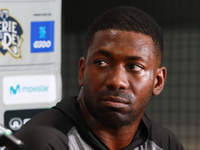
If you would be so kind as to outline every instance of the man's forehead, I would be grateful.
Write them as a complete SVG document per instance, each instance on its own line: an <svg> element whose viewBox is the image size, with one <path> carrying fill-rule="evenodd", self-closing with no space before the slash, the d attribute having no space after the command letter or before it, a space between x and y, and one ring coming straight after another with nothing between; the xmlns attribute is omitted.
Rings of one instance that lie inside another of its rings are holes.
<svg viewBox="0 0 200 150"><path fill-rule="evenodd" d="M154 45L151 37L143 34L142 33L138 33L131 31L127 31L117 30L111 29L113 30L108 30L98 31L96 32L92 43L89 49L96 50L101 49L105 49L114 48L117 50L119 47L122 51L122 49L130 49L130 53L132 49L137 51L137 50L146 52L149 51L153 51L154 47ZM122 52L121 50L120 52Z"/></svg>

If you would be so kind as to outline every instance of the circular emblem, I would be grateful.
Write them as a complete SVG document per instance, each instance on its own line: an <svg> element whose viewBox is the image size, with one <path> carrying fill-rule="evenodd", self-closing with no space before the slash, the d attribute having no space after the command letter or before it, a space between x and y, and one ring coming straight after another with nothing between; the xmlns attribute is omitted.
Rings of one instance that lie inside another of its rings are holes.
<svg viewBox="0 0 200 150"><path fill-rule="evenodd" d="M14 117L16 118L12 118L9 122L9 125L10 129L15 131L20 129L22 127L23 123L21 119L17 117Z"/></svg>

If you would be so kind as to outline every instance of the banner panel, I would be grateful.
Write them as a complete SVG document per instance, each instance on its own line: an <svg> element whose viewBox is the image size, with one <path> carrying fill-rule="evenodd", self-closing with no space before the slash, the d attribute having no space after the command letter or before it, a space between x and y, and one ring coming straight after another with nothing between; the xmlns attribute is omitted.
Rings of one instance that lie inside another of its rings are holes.
<svg viewBox="0 0 200 150"><path fill-rule="evenodd" d="M62 99L61 80L61 0L0 0L0 123L13 130L17 129L35 114L49 108Z"/></svg>

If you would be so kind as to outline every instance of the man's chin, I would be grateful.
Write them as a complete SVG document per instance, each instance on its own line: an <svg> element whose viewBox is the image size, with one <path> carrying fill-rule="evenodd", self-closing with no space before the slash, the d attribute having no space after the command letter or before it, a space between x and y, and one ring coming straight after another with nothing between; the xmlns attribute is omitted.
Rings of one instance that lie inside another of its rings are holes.
<svg viewBox="0 0 200 150"><path fill-rule="evenodd" d="M98 117L98 118L102 125L103 124L105 126L113 128L118 128L124 126L126 126L130 124L134 121L134 118L133 118L128 115L129 116L122 114L121 114L117 112L112 112L105 114Z"/></svg>

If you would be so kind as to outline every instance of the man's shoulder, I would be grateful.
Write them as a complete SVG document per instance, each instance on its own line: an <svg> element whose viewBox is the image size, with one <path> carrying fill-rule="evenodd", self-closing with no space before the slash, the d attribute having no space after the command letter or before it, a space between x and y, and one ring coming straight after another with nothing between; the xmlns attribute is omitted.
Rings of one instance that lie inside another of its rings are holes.
<svg viewBox="0 0 200 150"><path fill-rule="evenodd" d="M72 122L69 116L68 107L74 107L70 102L68 99L63 99L50 109L42 112L31 118L22 128L22 129L26 128L30 128L34 127L39 126L51 127L60 129L61 128L66 128L71 125L72 125ZM58 107L61 106L63 107Z"/></svg>
<svg viewBox="0 0 200 150"><path fill-rule="evenodd" d="M165 127L153 121L151 121L151 132L153 137L161 139L165 138L170 139L168 138L173 139L177 139L176 135L171 131Z"/></svg>
<svg viewBox="0 0 200 150"><path fill-rule="evenodd" d="M52 127L44 126L36 126L29 128L25 128L15 135L17 137L22 140L25 145L26 146L22 149L25 150L33 150L40 149L38 150L63 149L68 149L68 139L66 135L57 129Z"/></svg>
<svg viewBox="0 0 200 150"><path fill-rule="evenodd" d="M68 116L69 115L67 115L60 110L55 108L52 108L52 109L45 111L39 114L31 119L33 123L34 121L36 124L38 120L39 122L39 124L50 126L55 126L55 127L59 124L66 124L66 125L72 122L70 120Z"/></svg>
<svg viewBox="0 0 200 150"><path fill-rule="evenodd" d="M66 132L63 130L65 130L72 127L73 125L72 121L71 120L62 110L58 109L55 107L51 108L53 109L46 110L38 114L32 118L24 125L23 126L18 132L20 133L22 131L26 129L26 130L31 129L34 127L51 127L59 130L63 132Z"/></svg>
<svg viewBox="0 0 200 150"><path fill-rule="evenodd" d="M183 150L183 147L181 143L175 134L165 127L164 127L157 123L153 121L148 118L148 122L149 132L148 140L153 142L164 149L170 149Z"/></svg>
<svg viewBox="0 0 200 150"><path fill-rule="evenodd" d="M68 141L67 139L67 135L70 130L74 125L70 118L61 110L60 110L55 107L54 108L44 111L35 116L28 121L15 135L18 138L23 141L26 145L24 149L30 150L37 149L43 150L48 149L66 149ZM57 147L57 146L61 146L62 147Z"/></svg>

